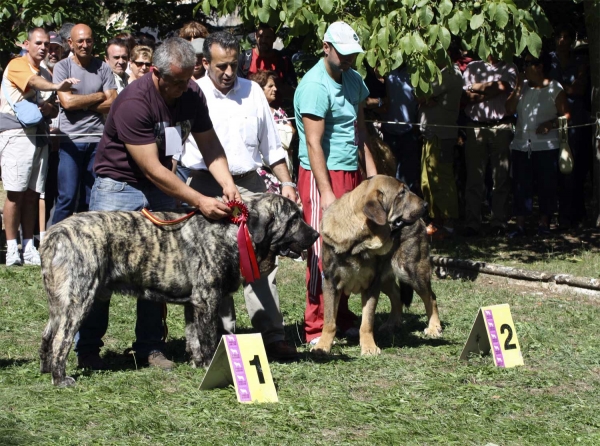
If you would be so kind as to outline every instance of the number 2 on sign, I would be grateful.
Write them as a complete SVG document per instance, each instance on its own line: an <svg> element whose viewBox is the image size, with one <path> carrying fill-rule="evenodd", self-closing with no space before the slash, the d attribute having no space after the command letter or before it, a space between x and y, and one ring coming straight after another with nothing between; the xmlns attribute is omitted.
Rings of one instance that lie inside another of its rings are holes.
<svg viewBox="0 0 600 446"><path fill-rule="evenodd" d="M507 325L506 323L501 325L500 330L501 335L502 333L503 335L506 330L508 334L504 344L504 350L506 351L510 350L517 349L517 345L514 343L510 343L513 337L513 331L512 327L508 324Z"/></svg>

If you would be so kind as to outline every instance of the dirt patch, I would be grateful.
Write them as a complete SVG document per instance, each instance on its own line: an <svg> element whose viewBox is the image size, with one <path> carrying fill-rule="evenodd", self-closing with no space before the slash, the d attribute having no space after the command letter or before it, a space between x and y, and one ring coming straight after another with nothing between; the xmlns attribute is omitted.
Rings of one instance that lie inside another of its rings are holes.
<svg viewBox="0 0 600 446"><path fill-rule="evenodd" d="M509 290L515 294L539 296L540 299L547 298L559 298L564 301L583 301L592 305L600 305L600 291L597 291L557 284L552 282L543 282L513 279L505 277L480 273L472 280L480 285L496 289ZM460 273L453 272L449 272L447 278L442 280L456 279L462 280Z"/></svg>

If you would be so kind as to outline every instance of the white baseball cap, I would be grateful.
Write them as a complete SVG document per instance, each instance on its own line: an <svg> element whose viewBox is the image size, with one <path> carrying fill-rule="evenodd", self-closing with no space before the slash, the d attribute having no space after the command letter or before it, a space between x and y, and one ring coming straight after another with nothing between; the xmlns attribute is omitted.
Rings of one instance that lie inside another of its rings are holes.
<svg viewBox="0 0 600 446"><path fill-rule="evenodd" d="M339 21L331 24L326 31L323 40L332 44L339 53L343 55L348 55L358 53L363 53L364 51L360 45L358 35L347 23Z"/></svg>

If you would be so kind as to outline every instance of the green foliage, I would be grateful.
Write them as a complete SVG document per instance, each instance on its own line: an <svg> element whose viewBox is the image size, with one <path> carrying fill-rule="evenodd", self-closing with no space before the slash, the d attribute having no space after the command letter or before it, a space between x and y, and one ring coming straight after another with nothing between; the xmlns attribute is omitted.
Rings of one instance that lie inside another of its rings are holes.
<svg viewBox="0 0 600 446"><path fill-rule="evenodd" d="M18 52L15 42L23 42L26 38L28 30L33 27L43 27L47 29L59 29L64 22L88 24L93 30L96 42L96 51L102 54L104 45L109 38L122 31L138 30L146 26L156 28L161 36L179 28L187 21L192 20L194 5L166 0L107 0L100 2L92 2L84 0L0 0L0 52ZM216 7L217 1L206 0L199 5L207 6L210 14L210 6ZM203 20L201 13L196 19ZM271 0L274 7L276 2Z"/></svg>
<svg viewBox="0 0 600 446"><path fill-rule="evenodd" d="M123 25L118 20L107 27L108 18L110 13L105 7L83 0L3 0L0 4L0 27L3 31L0 35L0 51L17 52L18 48L14 42L23 42L27 37L27 31L34 27L43 27L47 29L58 29L64 22L81 23L89 24L95 32L96 40L103 41Z"/></svg>
<svg viewBox="0 0 600 446"><path fill-rule="evenodd" d="M357 68L364 73L362 62L364 58L382 74L407 62L411 75L411 81L421 95L428 92L430 83L440 78L439 66L449 60L445 52L450 44L452 36L461 37L464 47L483 59L491 55L503 60L510 61L525 50L537 55L541 48L541 37L550 36L551 26L536 0L484 0L480 1L424 0L312 0L308 1L292 0L277 2L269 0L243 0L233 3L204 0L196 6L206 14L212 9L219 15L229 14L239 7L239 13L248 26L255 26L260 20L276 27L290 27L288 38L300 37L304 39L304 50L313 50L320 47L320 41L328 24L338 20L343 20L352 26L360 38L366 53L357 58Z"/></svg>

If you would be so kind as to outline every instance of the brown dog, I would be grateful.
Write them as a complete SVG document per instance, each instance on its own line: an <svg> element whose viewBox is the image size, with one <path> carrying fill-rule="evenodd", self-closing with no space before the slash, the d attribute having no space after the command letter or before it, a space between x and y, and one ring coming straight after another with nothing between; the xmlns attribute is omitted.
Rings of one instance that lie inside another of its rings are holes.
<svg viewBox="0 0 600 446"><path fill-rule="evenodd" d="M346 194L332 204L324 213L321 225L321 234L323 238L323 265L324 325L321 338L313 350L318 353L329 353L336 333L336 319L339 302L342 294L361 293L363 310L360 332L361 355L379 354L373 335L374 317L380 290L389 295L392 303L392 313L383 328L394 328L400 323L403 304L408 306L410 302L402 302L400 295L400 281L413 287L424 301L429 321L426 334L438 337L442 332L437 310L436 297L430 286L431 266L424 222L420 219L427 207L425 202L410 191L406 185L389 176L377 175L362 183L353 191Z"/></svg>

